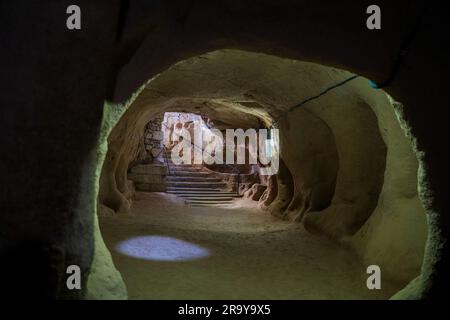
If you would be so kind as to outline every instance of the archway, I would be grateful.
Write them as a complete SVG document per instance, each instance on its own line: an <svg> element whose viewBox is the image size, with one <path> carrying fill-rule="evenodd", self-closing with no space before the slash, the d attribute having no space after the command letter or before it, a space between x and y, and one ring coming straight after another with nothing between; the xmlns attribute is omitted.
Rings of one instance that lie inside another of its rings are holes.
<svg viewBox="0 0 450 320"><path fill-rule="evenodd" d="M155 115L170 110L203 112L217 119L242 119L245 114L259 117L261 122L268 124L276 122L281 132L281 158L286 168L287 181L281 172L277 178L277 197L265 206L267 211L280 218L303 223L309 231L319 233L353 249L366 265L375 264L380 265L386 277L396 282L398 291L420 273L426 232L425 215L416 190L418 164L409 140L405 135L397 118L401 119L400 106L382 91L372 89L368 80L337 69L255 53L233 50L220 50L180 62L150 81L126 111L110 136L110 149L102 177L100 196L101 203L120 213L129 213L133 195L126 178L128 169L137 156L147 122Z"/></svg>

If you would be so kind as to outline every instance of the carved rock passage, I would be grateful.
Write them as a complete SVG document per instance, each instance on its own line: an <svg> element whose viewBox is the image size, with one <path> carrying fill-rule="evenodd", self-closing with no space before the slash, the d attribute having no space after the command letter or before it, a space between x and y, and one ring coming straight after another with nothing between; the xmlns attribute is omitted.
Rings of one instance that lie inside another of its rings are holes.
<svg viewBox="0 0 450 320"><path fill-rule="evenodd" d="M233 128L245 127L275 126L281 130L281 162L274 189L277 193L264 203L268 211L281 218L305 223L308 230L328 236L339 242L348 242L366 262L375 254L379 265L383 266L386 275L405 284L419 274L426 235L426 223L423 209L418 201L409 204L408 214L402 208L394 209L382 201L392 189L397 190L393 206L412 197L417 197L417 192L411 193L410 186L417 185L417 163L408 139L402 132L393 104L383 91L371 88L367 79L358 78L292 111L292 106L351 76L348 72L315 64L284 59L266 55L233 50L221 50L180 62L153 79L127 110L111 134L109 143L113 146L106 156L113 161L115 171L111 175L109 167L104 167L102 175L120 177L125 174L129 164L133 162L139 148L139 139L144 134L145 124L155 116L165 111L194 112L206 115L214 122ZM401 228L398 244L392 246L371 234L380 230L366 225L375 223L371 217L374 212L384 215L390 212L384 220L393 234L398 234L395 225L409 225L417 236L410 236L411 231ZM117 185L117 190L125 190L115 201L120 204L115 209L127 207L127 185L119 180L107 182ZM400 273L392 260L393 256L408 256L414 247L414 258L403 263L404 267ZM404 173L408 186L402 184L402 180L390 179L397 173L392 168L400 165L413 169ZM396 151L400 144L403 151L401 157ZM363 233L358 230L369 230Z"/></svg>
<svg viewBox="0 0 450 320"><path fill-rule="evenodd" d="M446 12L436 5L425 11L420 1L391 1L383 4L389 14L383 16L383 23L390 27L369 34L361 25L361 13L366 9L364 1L349 5L327 0L325 11L323 2L261 0L256 8L252 2L223 1L181 6L168 2L132 2L125 23L121 18L119 1L110 1L106 4L85 0L77 3L86 10L83 15L84 25L89 27L79 32L67 33L62 16L67 6L65 2L4 2L0 11L1 20L7 27L0 30L3 39L1 53L2 70L1 121L3 157L1 167L3 182L1 200L3 213L0 217L2 252L2 274L9 274L3 283L4 293L18 292L22 294L33 287L32 296L71 297L82 298L86 292L67 292L61 278L67 264L79 263L84 271L90 269L94 252L94 218L98 176L95 170L102 159L96 157L104 101L115 95L118 102L127 99L142 83L180 60L220 48L231 47L275 54L279 56L337 66L365 76L379 83L387 78L398 55L400 46L419 16L425 14L426 26L419 31L392 84L386 90L404 104L404 111L421 160L419 188L423 204L426 208L430 233L422 276L402 293L402 297L442 297L448 295L449 271L448 226L449 155L443 147L442 140L448 130L447 117L442 116L442 103L448 99L447 78L450 71ZM418 245L424 234L416 231L423 223L422 210L416 204L416 171L413 165L402 166L403 160L391 167L389 157L396 144L387 143L387 161L383 187L378 206L368 221L371 228L359 230L368 241L367 232L382 238L386 224L394 228L388 233L399 235L398 240L386 236L385 241L397 240L391 255L395 257L403 245L401 239L409 239L411 251L421 254ZM108 176L102 183L103 200L126 211L126 197L113 181L119 181L125 177ZM285 165L278 180L279 201L289 202L292 195L292 179ZM382 195L400 199L409 197L413 210L405 210L400 218L392 200ZM412 197L400 187L404 184L394 177L399 170L413 190ZM379 254L391 253L381 241L371 241ZM107 159L106 166L111 174L116 173L116 159ZM33 261L42 261L42 268L30 270L28 264L31 257ZM368 246L359 241L362 252L372 252ZM413 242L406 232L419 233ZM105 265L113 265L106 259L101 261ZM376 211L386 206L393 210ZM31 276L23 279L24 272Z"/></svg>

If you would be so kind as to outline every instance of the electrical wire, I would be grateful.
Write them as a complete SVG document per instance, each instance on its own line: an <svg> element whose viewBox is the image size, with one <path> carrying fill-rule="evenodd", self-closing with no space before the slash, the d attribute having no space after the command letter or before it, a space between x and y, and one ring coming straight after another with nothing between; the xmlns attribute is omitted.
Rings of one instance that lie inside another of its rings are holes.
<svg viewBox="0 0 450 320"><path fill-rule="evenodd" d="M289 109L288 108L288 112L291 112L296 109L313 100L317 99L322 96L335 89L341 86L346 84L351 81L358 78L360 76L356 75L354 75L338 83L327 88L323 91L316 95L304 100L298 104L295 105Z"/></svg>

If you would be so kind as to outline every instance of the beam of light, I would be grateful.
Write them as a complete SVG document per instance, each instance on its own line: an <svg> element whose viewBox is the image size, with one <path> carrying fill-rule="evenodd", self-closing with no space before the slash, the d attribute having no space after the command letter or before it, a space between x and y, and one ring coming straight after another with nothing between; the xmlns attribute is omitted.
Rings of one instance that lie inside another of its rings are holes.
<svg viewBox="0 0 450 320"><path fill-rule="evenodd" d="M121 242L115 247L117 251L125 255L140 259L159 261L183 261L194 260L204 258L210 255L209 250L198 245L174 238L165 236L141 236L128 239Z"/></svg>

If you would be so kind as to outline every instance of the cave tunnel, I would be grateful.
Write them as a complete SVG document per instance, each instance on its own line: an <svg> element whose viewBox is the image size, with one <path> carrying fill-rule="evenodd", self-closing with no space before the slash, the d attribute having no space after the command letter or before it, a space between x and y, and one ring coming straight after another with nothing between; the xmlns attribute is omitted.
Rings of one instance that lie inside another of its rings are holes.
<svg viewBox="0 0 450 320"><path fill-rule="evenodd" d="M4 284L9 295L69 299L413 299L443 297L448 293L448 259L446 197L448 186L448 155L439 141L447 127L439 112L446 95L447 50L442 45L442 14L438 7L418 1L401 1L384 5L384 28L374 34L359 25L367 4L309 3L307 11L304 1L260 1L257 9L247 3L190 1L159 3L116 1L103 5L80 1L86 28L73 33L58 29L58 19L48 17L64 8L64 3L37 6L32 10L21 10L30 4L7 5L10 14L3 19L14 28L16 35L37 47L28 53L5 33L2 66L10 78L2 78L2 143L6 155L1 166L5 186L2 191L1 239L2 273L9 275ZM275 174L263 174L266 164L173 164L178 129L195 127L197 123L204 128L201 134L232 129L279 130L279 141L275 148L279 164ZM65 279L67 265L81 266L81 290L68 290ZM382 271L382 286L376 290L368 290L368 267L375 265ZM40 21L32 31L22 19L11 19L21 12L29 21ZM32 35L46 33L46 42ZM28 271L31 260L39 265Z"/></svg>
<svg viewBox="0 0 450 320"><path fill-rule="evenodd" d="M317 64L238 50L218 50L178 62L148 82L134 101L129 102L107 139L108 147L100 180L99 201L100 228L125 280L130 298L206 298L210 296L221 298L310 298L351 299L389 298L420 274L427 233L425 212L417 192L418 162L409 138L401 126L401 105L382 90L373 89L368 80L345 71ZM280 131L280 153L281 169L274 175L261 175L259 164L245 168L238 164L176 165L171 162L171 147L176 128L192 127L195 122L221 130L277 127ZM170 252L176 262L184 251L168 240L201 244L210 254L200 251L200 261L180 265L146 261L170 261ZM368 291L364 279L365 266L373 265L375 260L383 271L386 283L381 291ZM314 242L309 234L322 235L350 249L340 250L325 242ZM147 268L160 275L154 280L147 278L151 273ZM333 291L328 288L329 282L336 286ZM240 282L242 292L235 289ZM318 282L327 284L322 290Z"/></svg>

